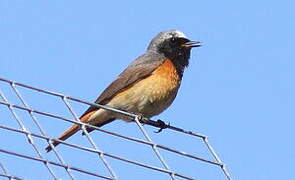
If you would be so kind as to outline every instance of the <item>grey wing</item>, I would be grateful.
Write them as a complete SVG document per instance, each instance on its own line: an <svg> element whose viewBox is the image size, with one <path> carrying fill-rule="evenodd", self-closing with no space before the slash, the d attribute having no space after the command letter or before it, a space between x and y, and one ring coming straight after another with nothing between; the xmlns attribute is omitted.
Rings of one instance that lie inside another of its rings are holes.
<svg viewBox="0 0 295 180"><path fill-rule="evenodd" d="M96 100L95 103L104 105L108 103L111 99L113 97L118 93L131 86L135 83L148 76L160 65L165 61L165 57L164 56L153 51L147 51L146 53L139 57L134 61L112 82L102 93ZM94 106L90 106L83 114L81 117L82 117L86 114L98 108Z"/></svg>

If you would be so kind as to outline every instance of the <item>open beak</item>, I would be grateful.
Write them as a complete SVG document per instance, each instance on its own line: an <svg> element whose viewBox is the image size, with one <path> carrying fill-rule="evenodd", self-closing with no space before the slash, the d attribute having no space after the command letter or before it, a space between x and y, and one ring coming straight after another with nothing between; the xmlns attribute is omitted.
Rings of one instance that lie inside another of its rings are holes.
<svg viewBox="0 0 295 180"><path fill-rule="evenodd" d="M199 41L189 41L187 42L183 44L182 43L182 47L188 48L199 47L201 46L201 42Z"/></svg>

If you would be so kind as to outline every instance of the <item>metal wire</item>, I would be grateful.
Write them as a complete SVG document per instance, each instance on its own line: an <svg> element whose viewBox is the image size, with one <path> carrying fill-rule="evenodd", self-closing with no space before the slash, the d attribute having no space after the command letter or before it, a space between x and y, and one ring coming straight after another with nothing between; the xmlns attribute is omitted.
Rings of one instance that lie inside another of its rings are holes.
<svg viewBox="0 0 295 180"><path fill-rule="evenodd" d="M0 77L0 82L8 83L13 90L13 91L20 100L22 105L11 104L4 95L4 93L0 91L0 96L2 99L0 105L6 105L19 125L20 129L17 129L0 125L0 129L8 130L12 132L24 134L37 154L37 157L34 157L20 153L13 152L0 148L0 152L40 162L44 164L48 171L54 179L59 179L49 165L59 166L64 168L71 180L75 179L71 171L78 171L82 173L105 179L111 179L116 180L120 179L116 175L115 171L104 157L106 156L127 163L152 170L168 174L172 180L178 177L185 179L193 180L194 178L178 173L171 169L166 161L160 153L158 149L162 149L182 156L194 160L200 161L220 167L227 180L231 180L231 177L226 167L222 162L219 157L210 144L207 136L189 131L176 127L168 125L165 125L166 128L175 132L194 137L201 138L207 149L214 159L214 161L210 160L187 153L186 152L153 142L151 138L141 123L148 124L157 127L159 127L156 121L151 120L147 120L140 116L105 106L88 102L77 98L71 97L58 93L41 89L24 84L1 78ZM143 136L146 140L139 139L123 135L115 132L104 130L88 124L82 123L71 106L68 100L94 106L128 116L134 119ZM160 163L162 164L163 168L136 161L106 152L102 151L93 140L86 130L86 128L92 128L101 132L130 141L146 145L151 147ZM80 125L81 129L92 146L92 148L84 147L79 145L66 142L53 138L49 137L34 114L39 114L45 116L54 118L62 121L66 121L71 123ZM71 166L66 163L58 152L53 146L51 142L57 141L64 145L72 147L80 150L97 154L100 160L109 172L110 177L105 176L85 170L81 168ZM17 87L21 87L26 89L53 96L60 97L64 104L75 120L70 119L54 114L31 108L26 102ZM42 139L48 142L59 162L51 161L45 159L41 152L35 144L34 142L34 138ZM14 109L19 109L28 112L35 125L37 126L41 135L28 131L23 122L16 113ZM2 169L2 174L0 170L0 176L6 177L12 179L17 179L18 177L8 175L4 167L0 164L0 169Z"/></svg>
<svg viewBox="0 0 295 180"><path fill-rule="evenodd" d="M32 160L42 162L47 164L51 164L57 166L70 169L84 173L90 175L102 178L104 179L113 180L113 178L111 178L104 176L88 171L75 167L70 166L66 166L60 163L55 162L34 157L18 153L2 149L0 149L0 152L8 154L15 156L21 157L23 158Z"/></svg>
<svg viewBox="0 0 295 180"><path fill-rule="evenodd" d="M100 158L104 165L108 170L110 174L113 178L117 180L118 179L117 176L113 170L110 165L104 157L104 153L100 151L99 150L97 146L89 135L89 134L86 129L85 126L86 125L81 125L81 128L83 132L86 136L88 140L93 147L94 149L98 151L99 158ZM66 100L67 100L67 98L65 95L62 99L64 103L67 107L68 109L76 120L77 121L79 122L80 120L76 114L73 110L70 105Z"/></svg>
<svg viewBox="0 0 295 180"><path fill-rule="evenodd" d="M50 139L56 141L60 142L60 143L71 147L90 152L95 153L102 153L106 156L128 163L143 167L153 170L159 171L165 173L169 174L173 173L171 171L160 168L146 164L136 161L131 160L121 157L108 153L99 151L99 150L94 149L81 146L74 144L69 143L56 139L52 139L44 136L38 135L34 133L30 133L30 135L41 139L50 140ZM6 130L15 132L20 133L26 134L29 133L21 130L20 130L3 126L0 125L0 129L4 129ZM178 173L175 173L175 176L181 177L185 179L192 180L192 178L186 176ZM65 167L65 165L60 165L63 167ZM69 169L71 169L71 167L66 167ZM90 172L86 173L89 174L90 174ZM87 170L82 170L85 171ZM97 174L96 176L98 176Z"/></svg>
<svg viewBox="0 0 295 180"><path fill-rule="evenodd" d="M10 180L24 180L24 179L14 176L4 174L0 174L0 177L4 177Z"/></svg>
<svg viewBox="0 0 295 180"><path fill-rule="evenodd" d="M47 134L40 124L37 119L33 114L32 111L28 111L28 112L34 123L38 128L40 132L43 136L48 136L45 134ZM72 180L75 180L74 176L70 173L61 155L54 149L55 150L53 150L57 158L61 164L65 165L66 168L65 169L67 173ZM12 88L15 93L20 100L24 107L29 108L29 105L27 104L22 96L16 88L14 83L12 81L11 86ZM52 144L50 143L52 142L48 141L49 144Z"/></svg>
<svg viewBox="0 0 295 180"><path fill-rule="evenodd" d="M15 111L13 110L13 106L11 106L9 105L8 107L11 112L12 113L15 120L16 120L20 127L23 131L27 131L23 122L17 115ZM35 150L39 157L39 158L43 159L43 156L35 144L33 139L29 133L27 133L26 136L28 140L28 141L32 146L34 150ZM44 160L44 164L50 173L54 178L55 179L57 180L58 179L52 169L49 167L47 162L45 161ZM0 96L3 100L4 102L8 103L8 101L2 92L0 90Z"/></svg>
<svg viewBox="0 0 295 180"><path fill-rule="evenodd" d="M0 177L4 177L10 180L14 180L12 179L19 180L25 180L23 179L22 178L10 175L8 173L6 169L2 163L0 163L0 170L1 168L2 172L0 172Z"/></svg>
<svg viewBox="0 0 295 180"><path fill-rule="evenodd" d="M157 148L157 145L154 143L153 142L151 138L150 138L148 134L143 127L139 120L142 118L138 116L136 116L135 119L136 124L137 124L140 129L140 130L148 142L150 142L153 150L155 153L157 157L166 170L170 170L170 168L160 153ZM170 175L172 180L176 179L175 178L175 173L173 172L172 171Z"/></svg>

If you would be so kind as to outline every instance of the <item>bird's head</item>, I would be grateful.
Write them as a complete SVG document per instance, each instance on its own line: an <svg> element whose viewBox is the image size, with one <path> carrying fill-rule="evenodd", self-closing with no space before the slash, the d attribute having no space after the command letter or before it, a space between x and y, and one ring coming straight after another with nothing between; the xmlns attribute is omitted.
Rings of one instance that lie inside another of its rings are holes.
<svg viewBox="0 0 295 180"><path fill-rule="evenodd" d="M159 53L164 54L164 56L170 59L175 63L181 65L184 69L184 67L188 66L188 61L190 57L190 52L193 47L199 47L201 46L199 41L192 41L187 38L181 31L175 30L170 30L168 31L164 31L160 33L155 37L153 39L150 43L148 47L148 50L154 50L158 52Z"/></svg>

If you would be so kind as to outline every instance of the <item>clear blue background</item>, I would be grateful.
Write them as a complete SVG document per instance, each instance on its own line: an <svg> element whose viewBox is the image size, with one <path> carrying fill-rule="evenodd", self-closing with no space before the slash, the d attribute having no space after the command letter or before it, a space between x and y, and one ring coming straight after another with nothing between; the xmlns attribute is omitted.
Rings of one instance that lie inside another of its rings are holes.
<svg viewBox="0 0 295 180"><path fill-rule="evenodd" d="M91 101L134 59L144 52L152 37L162 30L178 29L184 32L190 39L202 41L204 46L193 50L189 67L185 72L183 82L177 98L172 106L158 117L174 125L208 135L221 158L227 165L234 179L245 180L263 180L294 179L294 159L295 153L294 142L295 60L294 45L295 39L294 2L286 0L238 1L231 0L219 1L66 1L46 1L2 0L0 4L0 77L24 83ZM12 174L29 179L52 179L45 169L37 163L27 160L16 163L17 158L1 153L0 160ZM198 165L182 163L178 155L169 162L170 166L178 165L181 172L199 179L225 179L219 168L210 166L203 171L204 162ZM167 132L153 134L154 128L147 128L149 133L162 144L173 144L180 149L184 146L185 151L198 153L198 148L184 137L172 138L173 133ZM31 147L17 146L23 139L16 141L13 133L4 132L0 135L1 147L26 154ZM113 146L97 131L92 134L104 150L124 149L125 154L139 153L127 144L121 145L119 141ZM53 138L70 125L57 120L45 121L41 116L40 120ZM60 109L48 100L42 101L33 95L28 101L50 112L67 111L64 107ZM125 135L133 135L137 131L134 125L117 122L103 127L110 130L125 131ZM137 171L124 164L116 165L116 160L114 169L120 171L118 175L123 179L130 179ZM82 159L70 164L87 168L97 166L94 159ZM70 160L79 156L79 152L65 147L59 147ZM2 124L9 118L13 120L6 107L0 105ZM142 174L140 179L162 179L156 175ZM134 157L143 156L149 162L157 162L153 154L145 156L141 154ZM79 143L80 135L76 135L69 142ZM78 113L82 113L86 107L75 105ZM0 83L3 92L9 91L4 84ZM42 153L52 159L54 154L45 154L42 148ZM68 179L66 175L60 175L64 179ZM169 176L160 176L165 180ZM191 169L188 173L184 169ZM206 153L200 152L201 156Z"/></svg>

